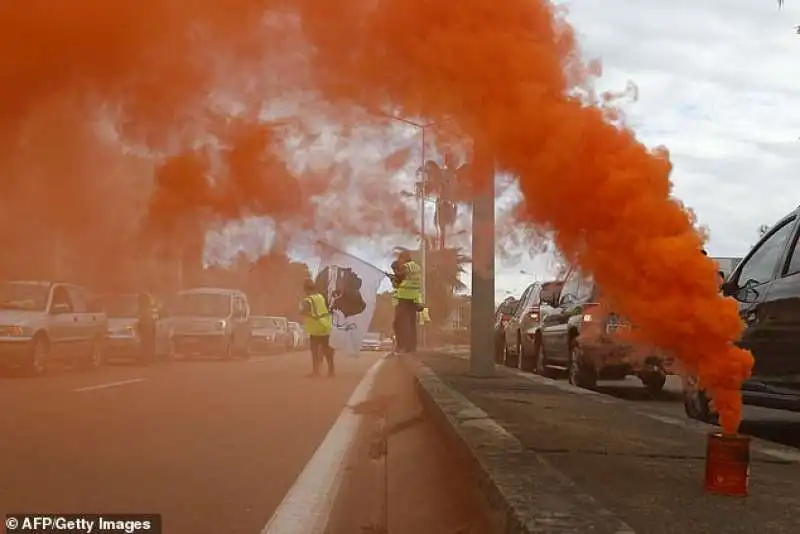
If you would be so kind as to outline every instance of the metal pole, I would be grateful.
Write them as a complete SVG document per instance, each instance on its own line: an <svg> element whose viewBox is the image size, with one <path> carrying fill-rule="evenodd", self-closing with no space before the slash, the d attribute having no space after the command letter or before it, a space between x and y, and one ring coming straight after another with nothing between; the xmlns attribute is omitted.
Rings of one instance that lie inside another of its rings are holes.
<svg viewBox="0 0 800 534"><path fill-rule="evenodd" d="M427 126L421 126L422 140L421 155L422 163L422 167L420 193L420 217L421 249L421 291L423 304L427 305L427 257L426 224L425 201L427 176L425 167L426 157L426 132ZM426 328L421 325L420 330L421 346L426 348Z"/></svg>
<svg viewBox="0 0 800 534"><path fill-rule="evenodd" d="M495 174L493 156L477 138L474 145L473 168L477 190L473 205L472 238L472 289L470 371L472 375L482 377L494 376L495 371L493 348L494 295L495 291L494 277L495 265L495 201L494 196Z"/></svg>

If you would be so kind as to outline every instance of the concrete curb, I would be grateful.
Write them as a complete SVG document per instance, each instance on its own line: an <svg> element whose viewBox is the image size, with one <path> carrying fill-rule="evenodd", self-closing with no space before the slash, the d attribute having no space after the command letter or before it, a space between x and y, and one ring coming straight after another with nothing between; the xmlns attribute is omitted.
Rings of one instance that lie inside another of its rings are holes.
<svg viewBox="0 0 800 534"><path fill-rule="evenodd" d="M426 364L404 361L414 376L415 388L428 415L440 431L456 458L471 470L471 475L491 511L492 532L510 534L635 534L633 529L587 494L583 494L578 487L541 456L523 447L519 440L464 396L447 385Z"/></svg>

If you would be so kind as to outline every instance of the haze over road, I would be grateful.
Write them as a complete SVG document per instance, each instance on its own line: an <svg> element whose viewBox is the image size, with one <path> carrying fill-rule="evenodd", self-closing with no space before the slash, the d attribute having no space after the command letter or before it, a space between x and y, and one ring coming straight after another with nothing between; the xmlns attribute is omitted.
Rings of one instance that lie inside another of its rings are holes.
<svg viewBox="0 0 800 534"><path fill-rule="evenodd" d="M162 513L165 532L220 533L232 534L260 532L337 418L351 394L377 356L365 354L356 359L339 358L336 378L305 378L310 368L310 356L304 352L238 361L192 361L147 367L119 366L92 373L59 372L41 379L0 378L0 424L5 438L0 441L0 515L13 512L86 513Z"/></svg>

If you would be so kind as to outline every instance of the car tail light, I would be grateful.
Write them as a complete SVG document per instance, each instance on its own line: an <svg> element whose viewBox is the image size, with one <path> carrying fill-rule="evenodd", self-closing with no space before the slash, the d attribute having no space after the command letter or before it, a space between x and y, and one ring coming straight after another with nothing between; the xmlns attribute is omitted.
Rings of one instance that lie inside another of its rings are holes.
<svg viewBox="0 0 800 534"><path fill-rule="evenodd" d="M540 310L539 306L535 306L530 308L529 313L530 318L535 321L538 321L540 317Z"/></svg>
<svg viewBox="0 0 800 534"><path fill-rule="evenodd" d="M510 315L504 314L503 314L501 318L500 325L504 327L508 323L510 319Z"/></svg>
<svg viewBox="0 0 800 534"><path fill-rule="evenodd" d="M593 303L591 304L586 304L583 309L583 322L593 322L599 320L598 311L599 313L598 304Z"/></svg>

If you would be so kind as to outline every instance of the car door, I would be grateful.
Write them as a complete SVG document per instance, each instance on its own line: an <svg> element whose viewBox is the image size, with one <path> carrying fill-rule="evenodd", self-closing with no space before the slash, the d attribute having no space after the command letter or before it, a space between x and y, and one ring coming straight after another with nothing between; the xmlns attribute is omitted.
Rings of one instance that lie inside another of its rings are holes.
<svg viewBox="0 0 800 534"><path fill-rule="evenodd" d="M84 288L69 285L66 289L72 302L74 318L73 322L75 339L74 346L78 357L82 357L89 354L99 328L98 316L90 311L89 300L89 296Z"/></svg>
<svg viewBox="0 0 800 534"><path fill-rule="evenodd" d="M52 290L49 312L50 316L50 343L51 355L58 359L70 359L78 354L80 349L76 347L78 339L78 330L77 319L70 296L65 286L61 284L55 284Z"/></svg>
<svg viewBox="0 0 800 534"><path fill-rule="evenodd" d="M559 299L558 305L552 312L543 318L542 337L543 348L549 361L554 363L565 364L568 358L568 340L569 320L571 316L571 312L578 303L578 293L580 289L581 275L577 270L572 269L565 280Z"/></svg>
<svg viewBox="0 0 800 534"><path fill-rule="evenodd" d="M740 315L746 327L739 342L740 346L749 350L753 353L755 360L752 383L744 387L760 387L757 383L763 379L781 374L783 355L773 337L781 331L781 321L775 317L775 306L767 305L767 298L780 270L779 265L784 257L786 248L795 226L795 218L791 217L783 221L765 236L739 265L726 285L725 292L738 302ZM787 290L779 288L777 295Z"/></svg>
<svg viewBox="0 0 800 534"><path fill-rule="evenodd" d="M506 348L512 352L516 350L521 320L523 311L529 301L536 284L532 284L526 288L509 318L504 328L503 333ZM508 313L506 309L501 309L501 314Z"/></svg>
<svg viewBox="0 0 800 534"><path fill-rule="evenodd" d="M800 253L795 220L790 219L764 242L762 250L770 251L768 255L763 253L759 257L774 257L777 265L776 276L771 280L763 284L764 290L762 295L755 304L755 348L761 361L758 365L758 374L762 380L775 383L800 382L800 329ZM737 281L746 283L753 275L754 269L746 266L744 272ZM767 277L769 260L765 260L763 270ZM794 234L794 238L790 242L788 235Z"/></svg>

